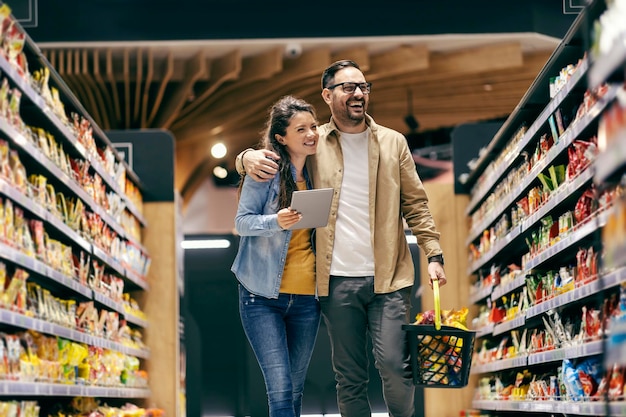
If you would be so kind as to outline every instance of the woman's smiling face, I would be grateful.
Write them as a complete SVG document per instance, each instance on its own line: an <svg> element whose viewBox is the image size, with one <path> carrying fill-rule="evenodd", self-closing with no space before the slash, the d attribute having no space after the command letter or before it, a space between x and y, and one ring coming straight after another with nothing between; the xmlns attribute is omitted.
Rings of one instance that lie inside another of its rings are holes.
<svg viewBox="0 0 626 417"><path fill-rule="evenodd" d="M317 121L311 113L304 111L294 113L287 128L284 136L276 138L278 141L286 146L288 152L293 160L305 157L316 153L319 136L317 129L318 125Z"/></svg>

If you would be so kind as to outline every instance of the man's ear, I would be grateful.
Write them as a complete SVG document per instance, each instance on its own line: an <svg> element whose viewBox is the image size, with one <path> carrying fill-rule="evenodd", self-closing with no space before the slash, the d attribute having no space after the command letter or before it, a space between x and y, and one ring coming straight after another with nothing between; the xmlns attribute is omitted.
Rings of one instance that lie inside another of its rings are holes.
<svg viewBox="0 0 626 417"><path fill-rule="evenodd" d="M330 104L331 100L331 97L332 91L326 88L322 90L321 95L324 101L328 104Z"/></svg>

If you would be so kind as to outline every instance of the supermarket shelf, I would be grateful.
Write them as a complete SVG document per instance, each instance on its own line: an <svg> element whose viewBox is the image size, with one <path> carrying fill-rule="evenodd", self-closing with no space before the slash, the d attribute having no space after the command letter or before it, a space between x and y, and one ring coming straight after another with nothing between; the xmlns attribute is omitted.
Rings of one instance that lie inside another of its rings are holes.
<svg viewBox="0 0 626 417"><path fill-rule="evenodd" d="M79 143L75 135L67 125L63 123L47 104L35 89L22 77L17 72L4 56L0 56L0 68L3 74L11 79L18 87L22 92L24 96L40 109L41 113L45 115L48 120L58 131L62 133L68 143L81 155L83 159L87 160L93 168L102 178L105 183L113 190L121 196L124 195L119 192L119 188L109 173L104 170L99 161L94 156L89 155L81 143Z"/></svg>
<svg viewBox="0 0 626 417"><path fill-rule="evenodd" d="M583 60L576 71L572 75L565 86L554 97L537 117L524 136L511 154L517 157L535 136L540 129L552 113L557 110L564 99L570 94L573 89L584 76L589 66L588 60ZM466 214L471 214L475 209L484 199L488 193L508 170L513 161L511 160L503 160L501 164L492 171L476 191L472 193L473 197L470 201L466 210ZM473 177L478 175L472 171L468 182L474 182ZM485 152L485 159L491 158L490 152ZM479 161L478 166L485 164L483 161ZM500 136L500 130L496 135L496 137Z"/></svg>
<svg viewBox="0 0 626 417"><path fill-rule="evenodd" d="M127 322L143 328L145 328L144 329L149 327L149 322L146 320L129 313L124 313L124 316Z"/></svg>
<svg viewBox="0 0 626 417"><path fill-rule="evenodd" d="M527 364L527 355L519 356L518 357L503 359L480 365L472 365L471 372L473 374L480 374L505 370L521 367L525 367Z"/></svg>
<svg viewBox="0 0 626 417"><path fill-rule="evenodd" d="M34 272L40 275L48 278L90 299L92 298L92 290L79 282L72 277L64 274L50 267L41 261L3 243L0 243L0 259L4 259L10 261L18 266Z"/></svg>
<svg viewBox="0 0 626 417"><path fill-rule="evenodd" d="M611 86L602 98L585 114L579 119L573 122L548 152L546 156L536 163L520 183L515 187L516 191L510 193L476 226L472 228L466 241L466 246L477 239L487 227L501 217L507 208L520 198L522 194L537 178L538 174L550 166L556 158L564 152L616 97L620 90L617 86ZM553 192L546 204L552 208L592 178L593 175L590 170L586 170L583 178L577 177ZM527 218L523 225L524 230L540 220L549 209L543 207L538 211Z"/></svg>
<svg viewBox="0 0 626 417"><path fill-rule="evenodd" d="M125 271L125 277L130 281L136 285L144 290L148 290L149 288L149 284L145 278L141 276L133 270L131 269L126 268Z"/></svg>
<svg viewBox="0 0 626 417"><path fill-rule="evenodd" d="M91 244L85 239L72 229L59 218L37 203L31 198L23 194L16 188L4 179L0 177L0 192L8 197L14 202L18 204L41 219L52 225L55 228L67 237L85 250L89 252L91 251Z"/></svg>
<svg viewBox="0 0 626 417"><path fill-rule="evenodd" d="M594 341L578 345L570 346L552 350L534 353L530 353L528 356L528 365L532 365L550 362L556 362L565 359L571 359L601 354L603 347L603 341Z"/></svg>
<svg viewBox="0 0 626 417"><path fill-rule="evenodd" d="M588 83L590 87L595 87L601 85L605 80L609 79L611 75L615 73L626 64L626 31L624 31L614 42L612 50L598 57L592 65L588 73Z"/></svg>
<svg viewBox="0 0 626 417"><path fill-rule="evenodd" d="M498 240L492 249L471 265L472 273L489 261L507 245L520 235L531 228L554 209L558 205L570 197L573 193L591 180L593 176L593 170L589 167L588 168L566 184L564 184L552 193L549 200L545 203L518 225L511 228L508 234L504 237Z"/></svg>
<svg viewBox="0 0 626 417"><path fill-rule="evenodd" d="M520 274L515 277L512 281L505 284L496 286L493 291L491 295L492 302L496 300L504 295L509 293L522 286L526 284L526 278L524 274Z"/></svg>
<svg viewBox="0 0 626 417"><path fill-rule="evenodd" d="M533 213L519 224L523 232L529 229L550 213L560 204L570 197L573 193L589 182L593 176L593 172L590 165L575 177L552 192L548 200Z"/></svg>
<svg viewBox="0 0 626 417"><path fill-rule="evenodd" d="M145 359L149 358L150 354L149 350L142 350L129 347L117 342L114 342L103 338L90 335L83 332L43 320L27 316L23 314L2 309L0 309L0 323L8 324L14 326L26 329L31 329L43 333L60 337L82 343L115 351Z"/></svg>
<svg viewBox="0 0 626 417"><path fill-rule="evenodd" d="M538 304L528 307L526 314L527 318L538 316L549 311L549 310L569 304L594 294L600 291L600 281L596 280L590 283L550 298Z"/></svg>
<svg viewBox="0 0 626 417"><path fill-rule="evenodd" d="M489 285L475 292L470 294L469 300L471 304L476 304L477 302L489 297L491 294L493 290L493 285Z"/></svg>
<svg viewBox="0 0 626 417"><path fill-rule="evenodd" d="M114 387L102 387L79 385L74 385L55 383L25 382L15 381L0 381L0 396L64 396L81 396L109 398L120 398L137 399L150 397L150 389Z"/></svg>
<svg viewBox="0 0 626 417"><path fill-rule="evenodd" d="M529 307L526 313L526 317L529 318L542 314L552 309L560 307L587 297L593 295L602 290L613 287L626 280L626 268L622 268L606 275L589 283L554 297L535 305Z"/></svg>
<svg viewBox="0 0 626 417"><path fill-rule="evenodd" d="M588 219L588 221L580 226L555 244L544 250L534 257L522 267L526 270L532 270L563 251L576 244L581 240L605 225L607 220L609 210L604 210L593 218Z"/></svg>
<svg viewBox="0 0 626 417"><path fill-rule="evenodd" d="M505 236L497 240L491 249L478 259L471 264L467 271L467 275L471 275L487 264L498 254L516 239L521 234L521 230L519 226L516 226Z"/></svg>
<svg viewBox="0 0 626 417"><path fill-rule="evenodd" d="M466 241L466 245L468 245L481 236L484 230L501 217L507 208L520 198L523 193L536 179L538 175L552 164L556 158L566 150L589 124L597 117L599 110L597 110L586 114L577 121L573 122L543 158L537 162L516 187L491 210L489 215L486 215L480 223L472 228ZM606 101L595 105L599 109L603 108L606 104ZM607 95L616 95L616 89L608 91Z"/></svg>
<svg viewBox="0 0 626 417"><path fill-rule="evenodd" d="M126 239L126 234L121 225L107 212L82 188L77 183L58 167L41 151L21 133L16 130L4 119L0 117L0 128L8 137L12 144L16 145L31 156L39 165L55 177L57 180L62 182L77 196L95 213L99 215L105 223L121 237Z"/></svg>
<svg viewBox="0 0 626 417"><path fill-rule="evenodd" d="M89 121L95 138L97 138L113 151L117 162L123 165L126 172L126 177L130 179L140 190L145 187L137 175L120 155L104 132L79 101L56 70L52 66L48 60L44 57L39 48L29 36L26 36L26 44L40 62L41 65L50 68L50 79L54 82L55 86L61 93L64 101L68 101L81 115ZM122 197L129 209L137 218L142 225L146 226L145 219L139 212L132 201L123 193L113 175L106 171L102 165L99 159L94 157L89 159L94 169L113 190ZM53 114L45 102L33 88L25 82L20 82L19 85L23 92L23 86L27 84L30 91L39 98L37 105L48 118L52 118L59 124L57 116ZM14 82L22 80L9 63L5 61L11 71L10 75ZM85 156L85 151L81 144L74 141L74 144L81 145L76 149ZM74 139L73 134L67 137L70 142Z"/></svg>
<svg viewBox="0 0 626 417"><path fill-rule="evenodd" d="M124 304L115 301L109 297L102 294L94 290L94 300L110 309L124 315Z"/></svg>
<svg viewBox="0 0 626 417"><path fill-rule="evenodd" d="M607 145L607 149L599 154L594 164L595 170L594 182L596 185L600 185L612 176L615 172L626 164L626 132L622 130L616 138Z"/></svg>
<svg viewBox="0 0 626 417"><path fill-rule="evenodd" d="M517 328L524 326L526 318L525 316L525 312L522 312L516 317L510 320L505 321L495 325L493 331L493 335L496 336Z"/></svg>
<svg viewBox="0 0 626 417"><path fill-rule="evenodd" d="M626 401L618 401L614 402L610 402L609 405L609 416L622 416L620 417L626 416Z"/></svg>
<svg viewBox="0 0 626 417"><path fill-rule="evenodd" d="M483 410L500 411L519 411L541 413L558 413L570 415L601 416L604 415L607 407L606 402L582 402L560 401L509 401L487 400L474 400L472 404L474 408ZM610 412L609 416L626 416L626 402L613 402L608 405Z"/></svg>
<svg viewBox="0 0 626 417"><path fill-rule="evenodd" d="M484 337L493 333L494 325L495 324L491 323L476 330L476 338Z"/></svg>

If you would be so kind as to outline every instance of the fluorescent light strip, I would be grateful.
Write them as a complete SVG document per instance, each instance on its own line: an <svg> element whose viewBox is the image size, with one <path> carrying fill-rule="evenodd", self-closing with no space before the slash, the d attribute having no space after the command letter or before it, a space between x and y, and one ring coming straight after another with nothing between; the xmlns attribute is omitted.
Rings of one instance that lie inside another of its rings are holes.
<svg viewBox="0 0 626 417"><path fill-rule="evenodd" d="M340 414L320 414L304 415L304 414L300 417L341 417ZM390 415L387 413L373 413L372 412L371 417L387 417Z"/></svg>
<svg viewBox="0 0 626 417"><path fill-rule="evenodd" d="M183 249L222 249L229 248L231 244L230 240L224 239L206 239L202 240L186 240L180 243Z"/></svg>
<svg viewBox="0 0 626 417"><path fill-rule="evenodd" d="M341 417L340 414L302 414L301 417ZM387 417L390 415L387 413L373 413L372 412L371 417ZM216 416L205 415L202 417L214 417ZM231 416L226 416L229 417L233 417Z"/></svg>
<svg viewBox="0 0 626 417"><path fill-rule="evenodd" d="M226 239L205 239L203 240L186 240L181 243L181 247L184 249L223 249L231 247L231 242ZM406 239L409 244L417 244L417 240L415 236L411 235L406 235Z"/></svg>
<svg viewBox="0 0 626 417"><path fill-rule="evenodd" d="M181 244L182 249L225 249L230 248L230 240L224 239L204 239L202 240L184 240ZM406 241L411 245L417 245L417 238L412 235L406 235Z"/></svg>

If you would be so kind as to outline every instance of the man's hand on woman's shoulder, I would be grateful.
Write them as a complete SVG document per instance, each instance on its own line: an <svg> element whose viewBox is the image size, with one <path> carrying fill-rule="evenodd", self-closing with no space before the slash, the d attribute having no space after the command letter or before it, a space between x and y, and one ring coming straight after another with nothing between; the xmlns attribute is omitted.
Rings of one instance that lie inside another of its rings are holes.
<svg viewBox="0 0 626 417"><path fill-rule="evenodd" d="M242 164L246 174L256 181L265 182L273 178L278 173L278 164L275 162L281 158L276 153L263 149L261 150L247 150L243 152L241 156L242 160Z"/></svg>

